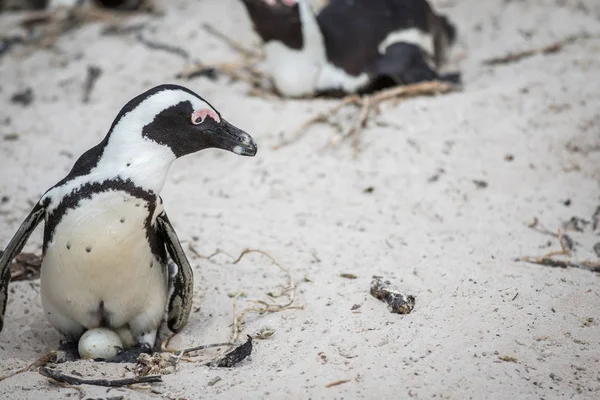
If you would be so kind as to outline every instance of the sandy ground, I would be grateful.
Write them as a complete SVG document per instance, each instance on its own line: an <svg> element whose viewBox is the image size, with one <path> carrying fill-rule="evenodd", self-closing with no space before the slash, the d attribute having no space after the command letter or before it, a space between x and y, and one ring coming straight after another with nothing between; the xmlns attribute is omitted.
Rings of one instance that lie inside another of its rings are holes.
<svg viewBox="0 0 600 400"><path fill-rule="evenodd" d="M568 398L595 399L600 397L600 276L586 270L553 268L514 261L516 257L541 255L560 248L556 239L526 227L536 218L554 233L573 216L589 220L600 203L600 39L580 40L553 54L534 56L509 65L483 66L482 59L548 44L579 32L600 33L600 6L595 0L465 1L433 2L459 25L460 37L453 58L464 74L464 91L437 97L413 99L385 107L363 132L360 157L354 160L350 143L322 150L335 130L329 126L317 125L301 140L276 152L272 146L313 114L335 104L331 99L286 101L249 96L247 83L199 78L184 82L173 79L186 63L182 57L143 46L134 35L102 36L103 23L87 25L60 38L53 49L29 52L21 46L0 59L0 224L0 246L4 248L38 196L66 174L77 156L103 138L119 108L133 96L159 83L180 82L206 97L228 120L252 133L260 146L256 158L242 158L212 149L175 162L163 192L164 204L186 248L191 242L202 255L220 249L235 256L246 247L264 250L290 269L297 285L295 309L261 316L248 315L242 336L267 328L276 331L270 339L256 340L253 355L232 369L212 368L182 361L177 372L150 388L60 387L33 371L0 381L0 399L125 398L275 398L279 399L360 398ZM227 294L245 291L238 308L253 306L248 300L263 299L286 283L285 275L260 254L249 255L236 265L223 253L207 261L188 252L196 276L195 310L186 329L172 342L175 347L227 341L231 331L233 299ZM251 48L259 43L238 0L176 0L163 18L137 17L127 23L146 22L145 38L176 44L204 63L235 61L239 56L200 26L207 21ZM43 318L37 280L12 283L4 330L0 335L0 377L25 366L58 346L59 336ZM403 316L389 313L385 305L368 294L373 274L381 275L417 298L413 313ZM123 366L82 361L62 367L65 372L78 371L89 378L130 376ZM577 242L574 259L598 261L592 250L600 235L587 224L582 232L567 232ZM103 70L87 104L81 101L87 69L91 64ZM26 107L10 102L11 95L32 87L35 101ZM39 253L42 232L38 229L24 250ZM12 15L1 15L2 31L16 20ZM340 278L340 273L355 273L356 280ZM349 382L327 388L341 379Z"/></svg>

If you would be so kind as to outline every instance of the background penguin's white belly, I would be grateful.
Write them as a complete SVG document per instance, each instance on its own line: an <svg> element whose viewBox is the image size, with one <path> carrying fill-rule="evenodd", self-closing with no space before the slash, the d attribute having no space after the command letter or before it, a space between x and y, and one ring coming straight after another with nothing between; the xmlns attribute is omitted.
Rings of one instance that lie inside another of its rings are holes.
<svg viewBox="0 0 600 400"><path fill-rule="evenodd" d="M87 328L98 326L102 317L101 308L105 313L109 327L123 326L143 314L149 326L162 318L167 300L167 280L161 265L151 252L149 243L146 237L145 223L149 212L147 202L123 192L110 191L96 194L90 199L81 200L77 208L68 210L56 228L52 240L48 245L42 266L41 283L42 302L47 317L56 328L66 333L78 330L77 324ZM144 321L137 321L135 325L145 325Z"/></svg>

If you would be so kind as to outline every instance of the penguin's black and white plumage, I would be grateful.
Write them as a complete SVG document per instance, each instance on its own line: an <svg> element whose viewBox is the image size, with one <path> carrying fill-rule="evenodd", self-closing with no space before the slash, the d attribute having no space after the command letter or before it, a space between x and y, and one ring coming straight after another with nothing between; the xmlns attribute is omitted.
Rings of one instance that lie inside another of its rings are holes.
<svg viewBox="0 0 600 400"><path fill-rule="evenodd" d="M161 85L147 91L131 100L121 109L105 138L79 158L68 175L45 193L22 224L0 258L0 332L3 326L10 276L10 264L40 221L45 220L41 277L41 295L44 312L49 321L73 345L88 328L105 327L115 330L131 352L148 351L154 347L157 331L167 311L167 326L176 333L186 325L192 302L193 282L192 271L181 245L164 209L159 195L170 166L176 158L208 148L229 150L239 155L255 156L257 148L251 136L227 122L208 102L190 90L176 85Z"/></svg>
<svg viewBox="0 0 600 400"><path fill-rule="evenodd" d="M455 41L456 30L446 17L437 15L425 0L332 0L315 16L306 0L243 0L256 31L265 43L266 57L270 75L276 88L282 95L290 97L304 97L324 93L364 93L390 86L437 79L459 82L458 74L440 75L435 71L445 60L449 46Z"/></svg>

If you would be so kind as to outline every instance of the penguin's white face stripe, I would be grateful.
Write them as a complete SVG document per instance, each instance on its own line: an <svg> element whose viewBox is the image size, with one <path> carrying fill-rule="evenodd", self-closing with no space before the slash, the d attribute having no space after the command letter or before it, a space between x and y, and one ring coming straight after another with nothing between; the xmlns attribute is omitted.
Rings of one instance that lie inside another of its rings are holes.
<svg viewBox="0 0 600 400"><path fill-rule="evenodd" d="M422 31L417 28L410 28L392 32L379 44L378 49L379 53L383 55L386 53L386 49L393 44L401 42L416 45L432 57L435 53L433 40L433 36L430 34Z"/></svg>
<svg viewBox="0 0 600 400"><path fill-rule="evenodd" d="M49 191L43 198L51 198L51 205L47 208L50 212L56 207L62 198L87 183L102 182L111 179L119 178L123 180L130 180L137 186L158 194L162 188L170 165L176 158L171 148L157 143L142 135L143 128L152 122L159 113L182 102L190 102L194 110L200 110L205 116L210 114L213 119L220 118L218 113L207 103L195 96L183 90L162 90L146 98L135 108L122 116L113 128L108 142L96 166L86 175L76 177L65 184Z"/></svg>
<svg viewBox="0 0 600 400"><path fill-rule="evenodd" d="M287 6L292 7L297 3L297 0L281 0L281 4L282 3ZM268 5L270 6L274 6L277 5L277 0L261 0L264 2Z"/></svg>
<svg viewBox="0 0 600 400"><path fill-rule="evenodd" d="M133 136L137 139L143 139L141 134L144 127L153 121L155 117L163 111L177 104L188 101L191 103L194 110L207 110L217 115L219 114L207 103L187 92L180 90L164 90L154 94L143 101L133 110L122 116L112 131L109 143L112 141L116 141Z"/></svg>

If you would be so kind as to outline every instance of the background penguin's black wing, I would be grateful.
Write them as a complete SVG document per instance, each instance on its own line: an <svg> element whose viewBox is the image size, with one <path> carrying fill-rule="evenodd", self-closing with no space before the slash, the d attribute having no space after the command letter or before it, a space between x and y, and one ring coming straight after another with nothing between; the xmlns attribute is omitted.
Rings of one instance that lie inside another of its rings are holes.
<svg viewBox="0 0 600 400"><path fill-rule="evenodd" d="M167 324L169 329L174 332L179 332L186 324L191 310L193 297L193 274L192 269L174 229L171 224L165 212L163 212L157 218L158 233L162 236L168 252L171 258L178 268L172 280L172 292L169 299ZM169 275L169 268L165 264L165 274Z"/></svg>
<svg viewBox="0 0 600 400"><path fill-rule="evenodd" d="M376 75L390 78L398 84L409 84L438 79L438 75L428 64L419 46L403 42L399 42L391 45L386 48L386 52L377 60L376 67Z"/></svg>
<svg viewBox="0 0 600 400"><path fill-rule="evenodd" d="M387 47L384 55L380 56L375 65L375 76L379 78L384 77L390 79L397 84L411 84L425 81L438 80L447 81L455 84L459 84L461 79L459 74L455 73L445 74L439 74L429 65L423 52L418 45L402 42L398 42Z"/></svg>
<svg viewBox="0 0 600 400"><path fill-rule="evenodd" d="M43 218L45 214L45 205L38 203L23 222L14 236L2 254L0 254L0 333L3 328L4 316L7 304L8 288L11 276L10 265L13 259L22 249L32 233Z"/></svg>

